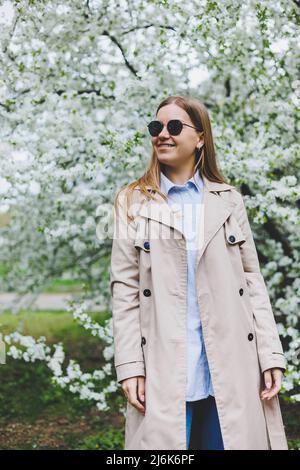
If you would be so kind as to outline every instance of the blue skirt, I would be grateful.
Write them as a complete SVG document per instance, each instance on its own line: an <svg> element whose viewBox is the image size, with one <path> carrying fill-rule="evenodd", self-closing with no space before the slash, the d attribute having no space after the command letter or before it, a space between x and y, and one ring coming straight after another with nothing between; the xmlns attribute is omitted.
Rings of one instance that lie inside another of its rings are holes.
<svg viewBox="0 0 300 470"><path fill-rule="evenodd" d="M209 395L207 398L191 402L187 401L186 404L186 429L187 449L198 450L224 450L223 441L220 426L215 399L213 396Z"/></svg>

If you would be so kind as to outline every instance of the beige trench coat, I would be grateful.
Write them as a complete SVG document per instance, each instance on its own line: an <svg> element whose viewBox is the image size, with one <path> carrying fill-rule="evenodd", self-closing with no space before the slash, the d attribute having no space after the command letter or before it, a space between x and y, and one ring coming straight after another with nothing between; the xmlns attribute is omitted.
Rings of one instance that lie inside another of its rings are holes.
<svg viewBox="0 0 300 470"><path fill-rule="evenodd" d="M134 199L129 213L135 216L134 222L126 224L123 188L118 199L118 210L114 215L114 233L110 270L115 355L114 360L118 382L133 376L145 376L145 390L146 410L143 416L127 401L125 435L125 449L130 450L186 450L186 400L187 345L186 326L187 264L186 241L181 229L181 210L172 207L157 194L155 201L146 199L138 188L133 191ZM288 450L278 395L267 401L260 399L260 393L264 386L262 372L273 367L286 368L286 362L265 283L260 270L257 254L242 195L230 184L211 182L204 176L204 197L200 216L199 247L197 267L197 290L205 344L225 450Z"/></svg>

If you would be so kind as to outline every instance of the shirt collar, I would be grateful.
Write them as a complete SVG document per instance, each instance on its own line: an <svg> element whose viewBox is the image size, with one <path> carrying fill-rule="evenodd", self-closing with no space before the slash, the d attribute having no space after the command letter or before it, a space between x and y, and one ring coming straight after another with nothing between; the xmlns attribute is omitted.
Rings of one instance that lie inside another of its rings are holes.
<svg viewBox="0 0 300 470"><path fill-rule="evenodd" d="M199 192L200 192L203 187L203 180L200 174L199 170L198 169L195 173L185 184L181 185L173 183L170 179L166 177L164 173L160 170L160 190L165 193L168 194L170 190L174 187L175 188L177 187L182 188L189 182L191 182Z"/></svg>

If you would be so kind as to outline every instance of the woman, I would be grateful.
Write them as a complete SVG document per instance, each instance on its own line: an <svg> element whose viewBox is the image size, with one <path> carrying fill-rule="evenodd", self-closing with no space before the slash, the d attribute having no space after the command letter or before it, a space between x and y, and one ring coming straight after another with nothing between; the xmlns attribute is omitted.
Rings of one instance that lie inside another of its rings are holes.
<svg viewBox="0 0 300 470"><path fill-rule="evenodd" d="M205 105L192 97L170 96L159 105L155 118L148 126L153 148L150 164L144 175L118 192L114 202L114 234L110 269L116 374L127 400L125 435L125 449L214 449L219 450L288 449L278 396L286 363L265 284L260 269L257 253L242 196L233 186L226 183L217 166L210 121Z"/></svg>

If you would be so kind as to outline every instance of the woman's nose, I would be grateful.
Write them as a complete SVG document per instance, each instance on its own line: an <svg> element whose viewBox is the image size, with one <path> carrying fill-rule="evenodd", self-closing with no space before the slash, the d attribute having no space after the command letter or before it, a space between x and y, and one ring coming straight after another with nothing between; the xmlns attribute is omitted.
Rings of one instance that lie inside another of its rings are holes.
<svg viewBox="0 0 300 470"><path fill-rule="evenodd" d="M159 137L163 136L164 137L169 137L170 135L167 129L167 127L165 124L162 130L159 135Z"/></svg>

